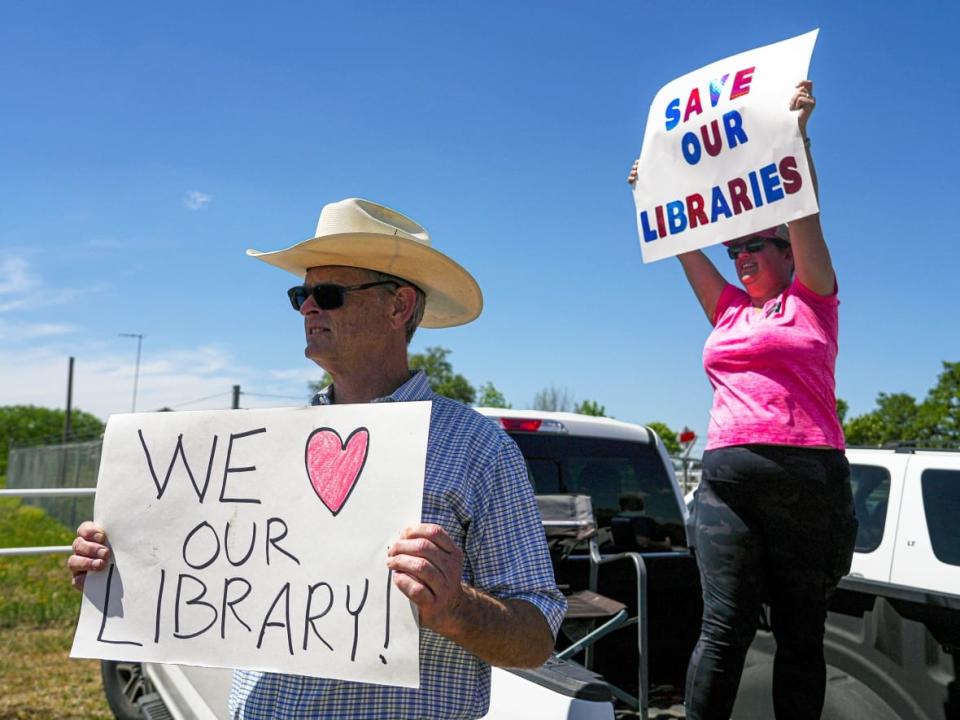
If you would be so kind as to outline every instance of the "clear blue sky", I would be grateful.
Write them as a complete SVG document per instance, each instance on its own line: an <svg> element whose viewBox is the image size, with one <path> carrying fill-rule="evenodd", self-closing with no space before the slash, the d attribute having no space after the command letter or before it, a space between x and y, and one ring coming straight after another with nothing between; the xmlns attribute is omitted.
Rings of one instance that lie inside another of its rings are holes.
<svg viewBox="0 0 960 720"><path fill-rule="evenodd" d="M487 303L481 319L463 328L419 331L411 350L447 346L455 368L476 385L492 380L516 408L526 406L545 385L567 388L574 399L595 399L620 419L706 429L711 392L699 361L708 327L674 260L642 265L626 171L640 148L649 103L662 84L711 61L820 27L811 69L819 105L809 126L820 179L823 220L839 274L842 304L838 391L855 415L871 410L878 391L925 395L945 360L960 360L956 292L959 251L955 224L958 105L955 3L796 3L753 6L747 14L726 3L693 4L680 13L666 2L521 2L517 3L361 2L319 3L2 3L0 19L0 402L64 407L67 356L76 356L75 405L103 417L130 410L136 342L117 333L144 333L138 409L228 407L231 384L242 385L245 406L294 404L307 397L306 382L321 372L302 356L302 326L283 294L295 278L244 256L245 248L276 249L310 237L322 204L355 195L404 211L427 227L437 246L475 273ZM713 247L711 254L728 274L730 263Z"/></svg>

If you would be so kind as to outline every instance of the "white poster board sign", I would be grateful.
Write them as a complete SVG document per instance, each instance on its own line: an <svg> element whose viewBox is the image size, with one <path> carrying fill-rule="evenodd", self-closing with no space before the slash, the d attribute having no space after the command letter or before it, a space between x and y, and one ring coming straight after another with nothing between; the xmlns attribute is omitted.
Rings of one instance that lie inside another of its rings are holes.
<svg viewBox="0 0 960 720"><path fill-rule="evenodd" d="M646 263L729 240L818 212L818 205L795 113L788 106L798 81L806 79L818 29L803 35L727 58L671 81L656 94L648 115L634 192L642 257Z"/></svg>
<svg viewBox="0 0 960 720"><path fill-rule="evenodd" d="M394 587L386 564L388 548L405 526L420 522L426 451L431 405L428 401L282 409L132 414L111 416L106 428L93 519L106 530L113 554L109 568L86 577L81 612L71 656L252 669L410 687L419 686L419 633L414 606Z"/></svg>

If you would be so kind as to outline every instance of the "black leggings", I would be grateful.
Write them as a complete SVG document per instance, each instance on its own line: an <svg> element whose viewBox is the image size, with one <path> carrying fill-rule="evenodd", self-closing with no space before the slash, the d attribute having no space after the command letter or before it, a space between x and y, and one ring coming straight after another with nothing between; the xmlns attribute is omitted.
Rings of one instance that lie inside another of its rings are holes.
<svg viewBox="0 0 960 720"><path fill-rule="evenodd" d="M849 480L849 466L842 451L775 446L751 445L710 450L703 455L702 481L696 492L693 513L694 542L703 589L704 611L700 637L690 660L686 688L686 711L688 720L728 719L732 710L746 654L756 632L763 602L770 603L772 627L777 646L772 679L776 719L819 719L823 704L825 685L823 638L827 601L841 577L849 571L857 529Z"/></svg>

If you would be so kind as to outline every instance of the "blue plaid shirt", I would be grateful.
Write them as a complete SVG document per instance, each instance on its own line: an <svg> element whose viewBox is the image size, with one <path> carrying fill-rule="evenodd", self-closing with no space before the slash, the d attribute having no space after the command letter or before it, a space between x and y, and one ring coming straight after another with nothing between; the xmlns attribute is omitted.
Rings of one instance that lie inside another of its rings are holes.
<svg viewBox="0 0 960 720"><path fill-rule="evenodd" d="M543 532L524 460L515 443L493 422L460 403L433 393L424 372L417 372L390 396L373 401L433 401L427 450L422 515L423 522L440 524L465 553L463 581L496 597L524 599L542 611L555 636L567 605L556 587ZM485 714L489 704L490 666L452 641L423 627L420 632L420 689L413 689L254 671L236 670L228 704L232 719L311 718L393 720L404 718L476 718ZM315 397L312 404L332 404L332 391L329 387Z"/></svg>

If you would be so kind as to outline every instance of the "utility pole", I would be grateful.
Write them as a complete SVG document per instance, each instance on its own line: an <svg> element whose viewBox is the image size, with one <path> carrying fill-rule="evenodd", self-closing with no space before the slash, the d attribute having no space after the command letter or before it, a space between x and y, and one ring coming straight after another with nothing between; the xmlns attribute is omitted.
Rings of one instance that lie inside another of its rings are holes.
<svg viewBox="0 0 960 720"><path fill-rule="evenodd" d="M64 429L63 434L63 444L67 443L72 433L72 398L73 384L74 362L74 357L70 355L68 366L67 392L66 401L66 412Z"/></svg>
<svg viewBox="0 0 960 720"><path fill-rule="evenodd" d="M233 395L232 396L232 409L239 409L240 385L233 385L232 388Z"/></svg>
<svg viewBox="0 0 960 720"><path fill-rule="evenodd" d="M137 349L134 382L132 406L131 412L136 412L136 404L138 385L139 370L142 340L144 336L143 334L131 333L119 333L119 336L124 337L137 338Z"/></svg>
<svg viewBox="0 0 960 720"><path fill-rule="evenodd" d="M62 443L59 452L59 476L60 474L59 486L64 487L66 483L66 461L67 449L66 445L72 432L72 399L73 381L74 357L70 355L68 365L67 394L65 420Z"/></svg>

